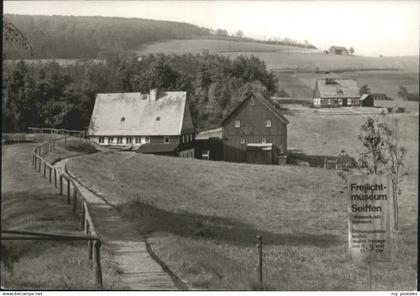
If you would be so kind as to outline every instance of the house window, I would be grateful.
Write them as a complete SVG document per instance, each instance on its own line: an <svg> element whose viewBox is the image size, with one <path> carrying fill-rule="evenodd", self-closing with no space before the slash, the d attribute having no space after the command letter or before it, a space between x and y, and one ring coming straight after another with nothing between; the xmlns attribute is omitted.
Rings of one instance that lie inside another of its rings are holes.
<svg viewBox="0 0 420 296"><path fill-rule="evenodd" d="M261 142L264 144L266 143L266 138L263 137Z"/></svg>
<svg viewBox="0 0 420 296"><path fill-rule="evenodd" d="M99 137L99 143L102 144L104 143L104 137Z"/></svg>
<svg viewBox="0 0 420 296"><path fill-rule="evenodd" d="M352 105L352 99L347 99L347 105Z"/></svg>
<svg viewBox="0 0 420 296"><path fill-rule="evenodd" d="M127 137L126 139L126 143L129 144L133 143L132 142L132 137Z"/></svg>
<svg viewBox="0 0 420 296"><path fill-rule="evenodd" d="M268 136L266 139L266 143L271 143L271 140Z"/></svg>
<svg viewBox="0 0 420 296"><path fill-rule="evenodd" d="M245 144L245 139L243 138L240 139L240 144L243 144L241 145Z"/></svg>
<svg viewBox="0 0 420 296"><path fill-rule="evenodd" d="M338 101L338 105L342 106L343 102L341 98L339 98Z"/></svg>
<svg viewBox="0 0 420 296"><path fill-rule="evenodd" d="M239 128L240 126L240 120L235 120L234 125L235 128Z"/></svg>
<svg viewBox="0 0 420 296"><path fill-rule="evenodd" d="M331 99L328 99L328 105L331 105L332 103Z"/></svg>
<svg viewBox="0 0 420 296"><path fill-rule="evenodd" d="M117 137L117 144L122 144L122 139L124 138L120 137Z"/></svg>
<svg viewBox="0 0 420 296"><path fill-rule="evenodd" d="M112 137L108 137L108 143L111 144L114 142L114 138Z"/></svg>
<svg viewBox="0 0 420 296"><path fill-rule="evenodd" d="M187 141L185 139L185 135L182 135L182 143L185 143Z"/></svg>
<svg viewBox="0 0 420 296"><path fill-rule="evenodd" d="M271 127L271 120L265 120L265 126L267 127Z"/></svg>
<svg viewBox="0 0 420 296"><path fill-rule="evenodd" d="M170 140L169 137L165 136L164 139L164 143L169 143Z"/></svg>
<svg viewBox="0 0 420 296"><path fill-rule="evenodd" d="M146 143L150 143L150 137L145 137L145 139Z"/></svg>
<svg viewBox="0 0 420 296"><path fill-rule="evenodd" d="M255 105L255 103L254 98L251 98L250 105Z"/></svg>
<svg viewBox="0 0 420 296"><path fill-rule="evenodd" d="M135 137L135 142L136 144L140 143L140 137Z"/></svg>
<svg viewBox="0 0 420 296"><path fill-rule="evenodd" d="M192 134L189 134L190 141L194 140L193 139L193 138Z"/></svg>

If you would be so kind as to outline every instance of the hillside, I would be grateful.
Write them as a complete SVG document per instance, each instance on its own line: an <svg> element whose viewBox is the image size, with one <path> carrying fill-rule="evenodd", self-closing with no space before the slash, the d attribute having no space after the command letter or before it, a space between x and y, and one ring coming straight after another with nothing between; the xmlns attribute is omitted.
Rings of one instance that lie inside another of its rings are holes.
<svg viewBox="0 0 420 296"><path fill-rule="evenodd" d="M355 79L359 87L367 83L372 93L385 93L394 100L399 101L402 99L398 96L399 86L405 86L409 92L418 93L419 81L419 72L399 71L344 71L346 72L328 73L320 72L322 73L295 73L277 72L278 82L277 86L279 91L283 90L292 98L312 98L316 80L325 78L350 79Z"/></svg>
<svg viewBox="0 0 420 296"><path fill-rule="evenodd" d="M256 270L257 262L256 235L261 234L264 240L264 284L267 289L286 290L366 290L366 272L349 261L346 255L347 243L347 218L344 182L331 170L303 167L255 165L185 159L128 153L107 152L68 161L68 168L76 177L119 209L126 219L134 223L147 239L154 251L177 275L194 288L201 289L256 289ZM403 234L393 239L393 262L381 264L381 273L375 273L374 290L411 289L415 287L416 270L411 258L415 256L416 228L416 185L415 181L404 187L404 197L401 201L401 224L405 225Z"/></svg>
<svg viewBox="0 0 420 296"><path fill-rule="evenodd" d="M138 55L143 55L151 53L163 53L170 54L199 53L206 52L222 54L228 57L234 58L240 55L253 55L263 60L266 64L268 69L276 71L303 72L308 71L353 70L380 69L398 69L409 71L418 72L419 64L419 56L387 57L344 56L324 54L317 49L300 48L282 45L258 43L254 42L244 41L216 40L212 39L194 38L196 39L174 40L170 40L148 44L140 48L136 51Z"/></svg>
<svg viewBox="0 0 420 296"><path fill-rule="evenodd" d="M5 18L13 23L16 27L22 31L32 45L34 52L34 58L93 58L100 57L110 51L123 51L139 47L144 43L170 39L184 38L209 34L209 30L191 24L178 22L160 21L136 18L100 17L68 16L13 15L6 14ZM29 54L15 47L9 46L5 48L6 58L22 57L29 58Z"/></svg>

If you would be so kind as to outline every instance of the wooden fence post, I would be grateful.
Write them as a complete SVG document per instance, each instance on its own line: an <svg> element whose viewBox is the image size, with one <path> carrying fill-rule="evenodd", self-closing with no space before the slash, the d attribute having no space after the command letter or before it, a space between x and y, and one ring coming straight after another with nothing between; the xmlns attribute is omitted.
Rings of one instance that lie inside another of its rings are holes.
<svg viewBox="0 0 420 296"><path fill-rule="evenodd" d="M38 163L38 172L41 172L42 161L40 156L38 159L39 160Z"/></svg>
<svg viewBox="0 0 420 296"><path fill-rule="evenodd" d="M70 180L68 177L67 182L67 204L70 204L71 203L70 196Z"/></svg>
<svg viewBox="0 0 420 296"><path fill-rule="evenodd" d="M93 248L92 240L88 240L88 253L89 263L91 263L92 259L93 251L92 246ZM90 231L90 225L86 218L85 229L85 234L88 235L89 235Z"/></svg>
<svg viewBox="0 0 420 296"><path fill-rule="evenodd" d="M80 217L81 215L80 226L82 230L84 227L85 219L85 215L84 202L82 198L81 199L81 210Z"/></svg>
<svg viewBox="0 0 420 296"><path fill-rule="evenodd" d="M46 172L47 164L45 160L44 159L44 164L43 175L44 179L46 176Z"/></svg>
<svg viewBox="0 0 420 296"><path fill-rule="evenodd" d="M98 288L103 289L102 271L101 268L101 258L100 254L101 242L98 240L96 240L94 244L95 248L95 276L97 284L98 284Z"/></svg>
<svg viewBox="0 0 420 296"><path fill-rule="evenodd" d="M60 180L59 184L60 182L59 186L60 184L60 195L63 195L63 177L61 174L59 177L59 182Z"/></svg>
<svg viewBox="0 0 420 296"><path fill-rule="evenodd" d="M53 167L49 166L49 183L52 183L52 168Z"/></svg>
<svg viewBox="0 0 420 296"><path fill-rule="evenodd" d="M259 254L258 269L258 278L259 286L260 290L263 290L263 271L262 273L263 267L263 263L262 240L262 236L258 235L257 238L258 242L257 246Z"/></svg>
<svg viewBox="0 0 420 296"><path fill-rule="evenodd" d="M57 188L57 171L55 167L54 170L54 187Z"/></svg>
<svg viewBox="0 0 420 296"><path fill-rule="evenodd" d="M73 185L73 207L72 209L74 214L76 214L77 197L77 190L74 184Z"/></svg>

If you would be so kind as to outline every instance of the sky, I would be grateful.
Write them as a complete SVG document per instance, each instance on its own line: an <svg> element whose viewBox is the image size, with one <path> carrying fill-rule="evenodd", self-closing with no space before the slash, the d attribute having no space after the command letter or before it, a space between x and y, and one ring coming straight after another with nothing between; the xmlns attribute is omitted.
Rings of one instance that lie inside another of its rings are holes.
<svg viewBox="0 0 420 296"><path fill-rule="evenodd" d="M239 30L247 37L262 39L287 37L300 41L307 40L320 49L327 49L332 45L337 45L355 48L356 54L372 56L382 55L387 56L419 55L420 1L4 1L4 13L50 15L83 15L133 17L186 22L212 29L224 28L231 34Z"/></svg>

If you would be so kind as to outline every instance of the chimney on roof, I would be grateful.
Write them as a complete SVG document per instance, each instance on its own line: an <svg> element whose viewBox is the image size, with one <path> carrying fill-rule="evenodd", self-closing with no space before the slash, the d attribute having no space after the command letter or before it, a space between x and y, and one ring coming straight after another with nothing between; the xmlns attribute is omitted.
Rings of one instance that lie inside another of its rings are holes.
<svg viewBox="0 0 420 296"><path fill-rule="evenodd" d="M157 100L158 98L159 93L159 89L157 88L153 89L150 89L149 94L149 98L151 102L153 102Z"/></svg>

